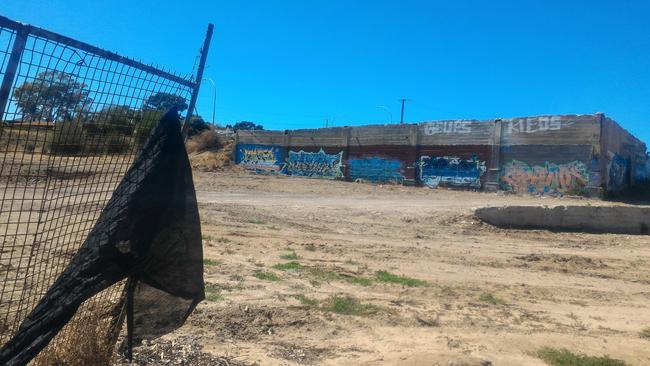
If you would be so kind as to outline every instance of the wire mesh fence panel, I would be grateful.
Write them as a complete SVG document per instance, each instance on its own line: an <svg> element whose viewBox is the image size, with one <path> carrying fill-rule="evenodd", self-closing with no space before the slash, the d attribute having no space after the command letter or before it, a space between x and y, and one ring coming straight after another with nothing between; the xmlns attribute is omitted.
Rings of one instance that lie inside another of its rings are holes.
<svg viewBox="0 0 650 366"><path fill-rule="evenodd" d="M169 107L178 106L180 111L186 111L195 86L191 78L178 76L41 29L20 24L1 18L0 23L0 78L7 90L0 128L0 344L4 343L16 330L25 316L53 283L83 242L112 193L144 143L153 125ZM68 327L76 330L61 333L49 347L59 347L66 342L62 337L101 332L112 322L105 319L120 299L121 286L114 286L86 302Z"/></svg>

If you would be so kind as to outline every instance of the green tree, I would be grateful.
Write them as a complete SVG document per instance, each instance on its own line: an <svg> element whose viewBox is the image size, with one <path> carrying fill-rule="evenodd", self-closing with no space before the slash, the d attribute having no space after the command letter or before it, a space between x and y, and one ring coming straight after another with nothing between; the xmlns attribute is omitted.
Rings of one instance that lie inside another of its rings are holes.
<svg viewBox="0 0 650 366"><path fill-rule="evenodd" d="M199 134L205 130L206 130L210 128L208 123L200 116L196 115L192 115L190 120L190 124L188 130L188 136L190 137Z"/></svg>
<svg viewBox="0 0 650 366"><path fill-rule="evenodd" d="M173 107L177 107L179 113L185 111L188 107L185 98L174 94L162 92L157 92L149 97L144 104L144 109L151 110L166 111Z"/></svg>
<svg viewBox="0 0 650 366"><path fill-rule="evenodd" d="M31 121L37 120L56 121L71 120L76 116L86 115L91 106L92 102L85 84L77 81L69 74L59 71L45 71L38 74L32 82L26 82L15 88L13 93L17 106L22 113L24 119Z"/></svg>
<svg viewBox="0 0 650 366"><path fill-rule="evenodd" d="M246 121L240 121L242 122L238 122L232 127L234 131L241 130L262 130L264 129L262 125L255 124L254 122Z"/></svg>

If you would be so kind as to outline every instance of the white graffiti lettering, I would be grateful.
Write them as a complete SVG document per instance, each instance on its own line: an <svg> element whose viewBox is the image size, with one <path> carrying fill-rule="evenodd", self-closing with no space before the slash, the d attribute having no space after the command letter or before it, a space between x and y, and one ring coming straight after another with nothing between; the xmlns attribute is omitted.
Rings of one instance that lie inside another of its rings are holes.
<svg viewBox="0 0 650 366"><path fill-rule="evenodd" d="M426 135L447 134L455 133L460 134L464 134L471 133L471 121L444 121L442 122L430 122L423 125L423 130Z"/></svg>
<svg viewBox="0 0 650 366"><path fill-rule="evenodd" d="M533 133L560 130L563 126L562 121L560 116L547 116L543 117L533 117L511 120L506 122L506 133L510 134L515 133ZM564 126L568 126L570 123L565 122Z"/></svg>

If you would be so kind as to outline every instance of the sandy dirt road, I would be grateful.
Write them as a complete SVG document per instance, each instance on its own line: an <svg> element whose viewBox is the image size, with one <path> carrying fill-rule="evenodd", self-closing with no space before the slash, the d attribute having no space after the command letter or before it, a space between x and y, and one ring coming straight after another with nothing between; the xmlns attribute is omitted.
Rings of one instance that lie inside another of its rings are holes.
<svg viewBox="0 0 650 366"><path fill-rule="evenodd" d="M246 364L284 365L545 365L533 354L542 346L561 347L593 355L610 355L636 365L650 365L650 341L639 338L638 331L650 325L650 240L647 236L605 235L497 229L478 222L472 214L474 208L489 205L523 204L552 206L562 204L599 205L612 204L595 200L524 197L395 186L383 186L285 177L261 176L230 170L220 173L195 173L203 228L208 300L202 303L184 326L166 338L198 343L204 351Z"/></svg>

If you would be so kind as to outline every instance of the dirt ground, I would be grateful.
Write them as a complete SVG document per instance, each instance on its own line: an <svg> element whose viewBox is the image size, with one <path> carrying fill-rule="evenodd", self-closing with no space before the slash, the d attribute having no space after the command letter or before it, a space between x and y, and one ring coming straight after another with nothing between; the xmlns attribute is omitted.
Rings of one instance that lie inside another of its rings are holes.
<svg viewBox="0 0 650 366"><path fill-rule="evenodd" d="M479 222L472 216L473 208L489 205L523 204L538 205L579 204L589 205L612 204L595 200L524 197L490 193L481 193L257 175L231 169L216 173L196 172L195 179L202 217L206 279L208 299L199 306L186 325L166 337L165 341L192 342L204 351L242 364L277 365L544 365L533 354L542 346L560 347L592 355L609 355L636 365L650 364L650 341L642 339L637 333L650 325L650 242L647 236L605 235L497 229ZM378 270L425 281L381 282ZM354 311L336 308L336 298L354 303Z"/></svg>

